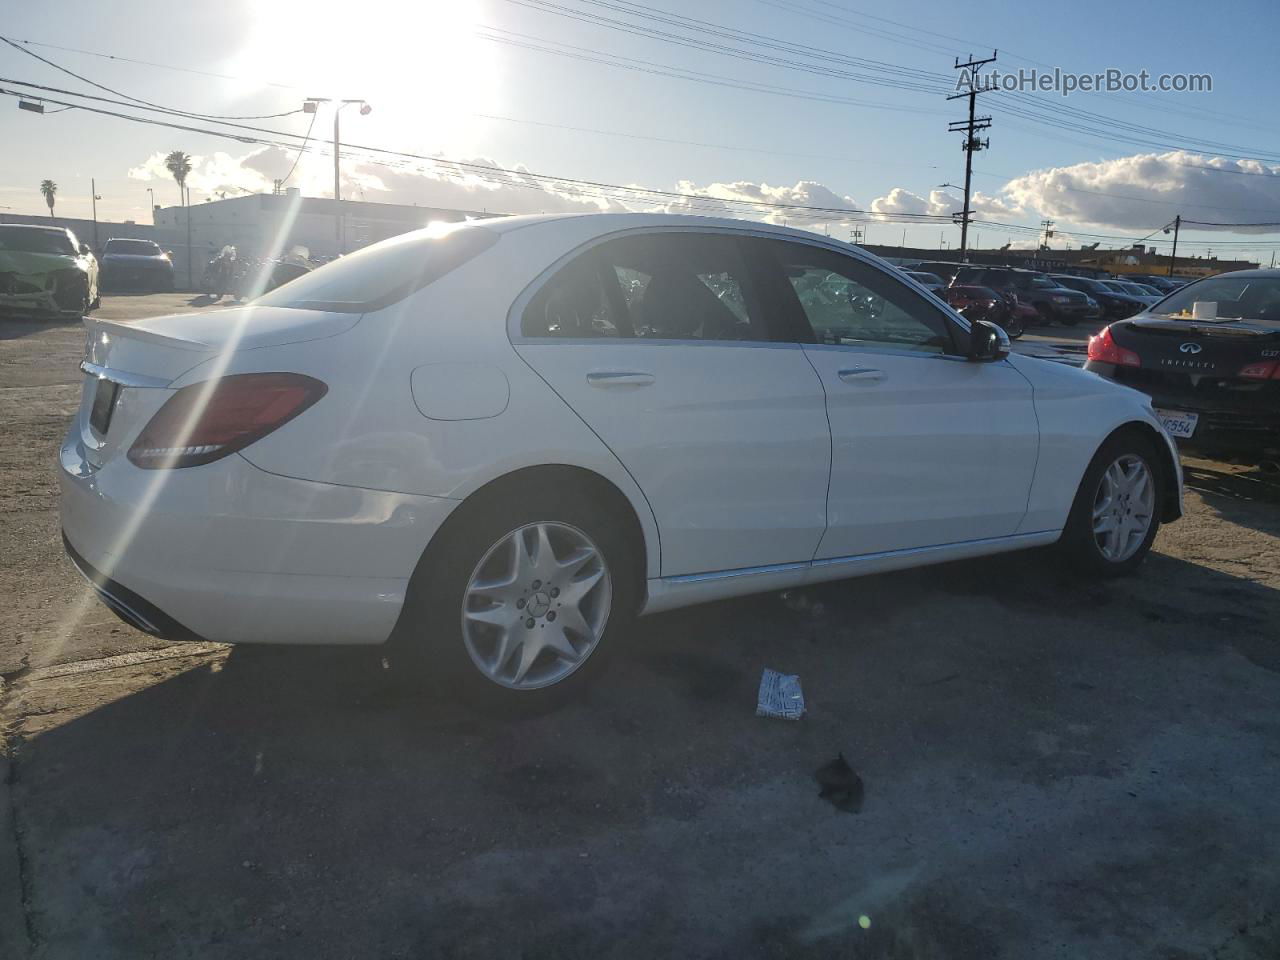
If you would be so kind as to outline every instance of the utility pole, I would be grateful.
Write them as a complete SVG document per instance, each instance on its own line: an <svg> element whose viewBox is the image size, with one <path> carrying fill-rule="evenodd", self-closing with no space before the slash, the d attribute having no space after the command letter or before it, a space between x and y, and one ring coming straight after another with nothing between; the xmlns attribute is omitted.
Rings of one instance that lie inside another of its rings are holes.
<svg viewBox="0 0 1280 960"><path fill-rule="evenodd" d="M154 192L153 188L145 188L149 196L149 206L151 213L152 225L155 226L155 213Z"/></svg>
<svg viewBox="0 0 1280 960"><path fill-rule="evenodd" d="M1181 219L1180 215L1176 215L1173 224L1173 242L1167 276L1173 276L1176 259L1176 252Z"/></svg>
<svg viewBox="0 0 1280 960"><path fill-rule="evenodd" d="M960 256L961 262L967 262L967 234L971 216L972 153L989 147L989 139L981 140L975 134L991 127L991 117L976 117L976 96L981 91L977 78L977 69L996 60L998 52L993 50L992 57L979 60L970 59L963 64L956 58L954 68L968 71L968 93L955 93L946 99L950 100L968 97L968 121L956 121L949 124L949 132L961 132L966 134L962 147L966 157L963 211L959 221L961 227Z"/></svg>
<svg viewBox="0 0 1280 960"><path fill-rule="evenodd" d="M93 228L93 248L96 256L100 248L99 247L98 225L96 211L96 200L102 198L96 194L96 183L95 179L91 178L91 193Z"/></svg>
<svg viewBox="0 0 1280 960"><path fill-rule="evenodd" d="M341 206L340 177L340 112L345 106L355 103L360 104L360 115L368 115L372 109L370 104L362 99L307 98L304 102L303 109L305 113L316 113L320 103L335 102L333 145L335 218L336 242L339 255L345 252L345 231L344 216Z"/></svg>
<svg viewBox="0 0 1280 960"><path fill-rule="evenodd" d="M1045 250L1049 249L1048 241L1054 236L1053 228L1056 222L1050 219L1046 219L1039 222L1044 231L1044 237L1040 249Z"/></svg>
<svg viewBox="0 0 1280 960"><path fill-rule="evenodd" d="M851 232L851 242L855 245L861 245L863 238L864 232L862 228L854 228Z"/></svg>

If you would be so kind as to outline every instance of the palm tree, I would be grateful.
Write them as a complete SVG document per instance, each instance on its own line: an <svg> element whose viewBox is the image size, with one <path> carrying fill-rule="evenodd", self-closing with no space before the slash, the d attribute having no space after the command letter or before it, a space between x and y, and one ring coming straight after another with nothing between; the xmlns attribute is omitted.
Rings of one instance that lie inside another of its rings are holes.
<svg viewBox="0 0 1280 960"><path fill-rule="evenodd" d="M172 174L180 189L180 198L185 204L185 181L192 168L191 157L181 151L174 151L166 156L164 163L168 171Z"/></svg>
<svg viewBox="0 0 1280 960"><path fill-rule="evenodd" d="M54 216L55 199L58 187L56 183L48 178L40 182L40 190L50 211L51 220Z"/></svg>
<svg viewBox="0 0 1280 960"><path fill-rule="evenodd" d="M191 158L182 151L174 151L167 155L164 162L167 169L173 176L180 188L180 193L184 208L187 208L188 196L185 186L186 179L192 168ZM193 257L191 239L191 225L189 209L184 209L187 239L185 256L187 268L187 288L191 289L192 281Z"/></svg>

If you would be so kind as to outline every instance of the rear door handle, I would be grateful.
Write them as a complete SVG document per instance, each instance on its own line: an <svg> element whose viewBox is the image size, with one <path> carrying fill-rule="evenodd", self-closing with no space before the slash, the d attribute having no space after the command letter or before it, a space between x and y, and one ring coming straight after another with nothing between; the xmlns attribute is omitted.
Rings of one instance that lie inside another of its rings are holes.
<svg viewBox="0 0 1280 960"><path fill-rule="evenodd" d="M586 378L589 385L597 387L641 386L652 385L655 381L655 377L651 373L632 371L602 371L589 373Z"/></svg>
<svg viewBox="0 0 1280 960"><path fill-rule="evenodd" d="M879 381L885 379L885 373L879 369L860 367L855 367L838 371L838 377L845 382L862 382Z"/></svg>

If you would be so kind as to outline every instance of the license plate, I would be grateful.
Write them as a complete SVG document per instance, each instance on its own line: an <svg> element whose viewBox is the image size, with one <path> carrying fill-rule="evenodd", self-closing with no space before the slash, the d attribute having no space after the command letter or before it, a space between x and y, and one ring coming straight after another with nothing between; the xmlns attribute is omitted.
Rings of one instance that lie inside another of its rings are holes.
<svg viewBox="0 0 1280 960"><path fill-rule="evenodd" d="M1154 411L1168 435L1175 438L1191 438L1198 423L1199 414L1195 413L1158 409Z"/></svg>
<svg viewBox="0 0 1280 960"><path fill-rule="evenodd" d="M90 417L90 425L97 434L103 437L107 435L119 390L119 384L108 380L98 380Z"/></svg>

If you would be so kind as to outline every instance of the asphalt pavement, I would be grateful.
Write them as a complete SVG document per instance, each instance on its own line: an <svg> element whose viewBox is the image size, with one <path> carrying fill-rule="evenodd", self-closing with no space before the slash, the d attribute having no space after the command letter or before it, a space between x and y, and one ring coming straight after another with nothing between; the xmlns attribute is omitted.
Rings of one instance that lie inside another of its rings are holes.
<svg viewBox="0 0 1280 960"><path fill-rule="evenodd" d="M1188 458L1187 517L1163 529L1139 576L1105 583L1076 579L1044 550L940 566L703 606L641 620L611 669L585 699L537 717L493 717L438 686L401 684L376 650L264 649L162 643L130 629L101 608L61 555L52 457L78 396L79 325L0 324L0 718L6 770L0 792L0 956L47 958L645 957L1074 958L1258 960L1280 956L1280 713L1280 486L1249 468ZM798 722L755 717L756 689L764 667L800 675L808 710ZM859 812L824 798L814 773L842 754L864 786ZM190 296L108 299L103 314L125 317L189 307ZM1071 357L1088 332L1032 331L1015 348Z"/></svg>

